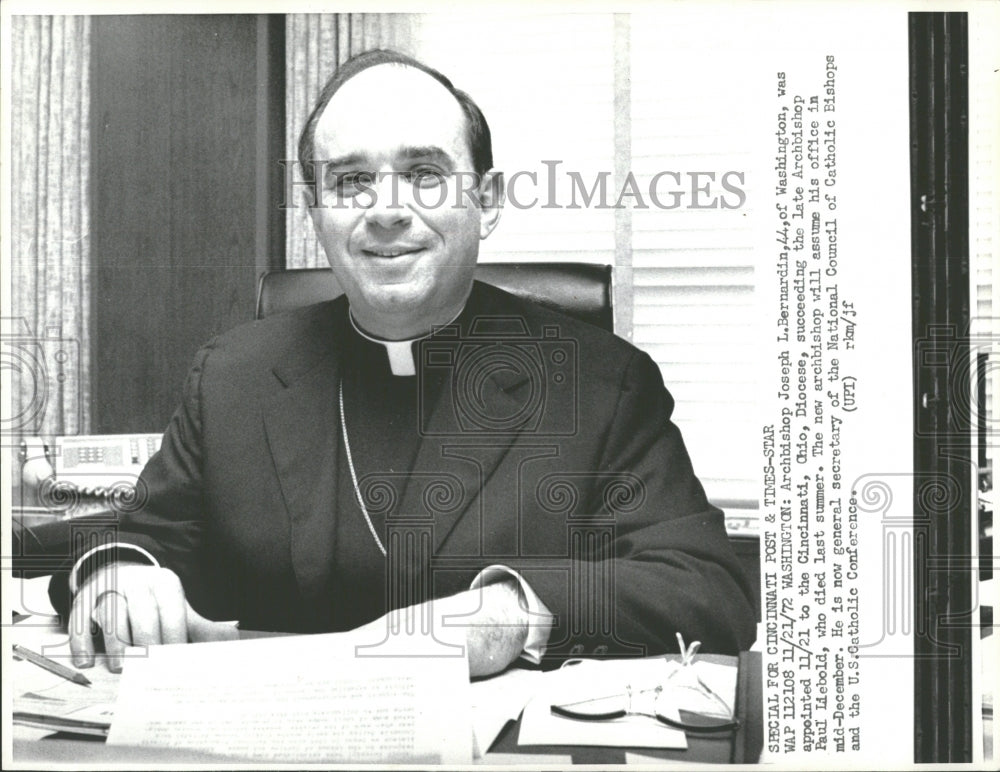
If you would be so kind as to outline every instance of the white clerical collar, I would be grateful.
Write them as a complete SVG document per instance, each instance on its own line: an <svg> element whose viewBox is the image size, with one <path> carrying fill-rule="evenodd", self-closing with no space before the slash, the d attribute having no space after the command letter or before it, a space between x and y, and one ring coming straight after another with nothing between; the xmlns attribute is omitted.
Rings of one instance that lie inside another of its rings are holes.
<svg viewBox="0 0 1000 772"><path fill-rule="evenodd" d="M379 344L386 349L392 374L398 376L416 376L416 368L412 344L433 334L433 330L422 336L406 340L386 340L373 337L361 329L354 319L353 314L349 313L349 317L353 328L360 336L373 343ZM461 312L458 313L448 324L452 323L457 319Z"/></svg>

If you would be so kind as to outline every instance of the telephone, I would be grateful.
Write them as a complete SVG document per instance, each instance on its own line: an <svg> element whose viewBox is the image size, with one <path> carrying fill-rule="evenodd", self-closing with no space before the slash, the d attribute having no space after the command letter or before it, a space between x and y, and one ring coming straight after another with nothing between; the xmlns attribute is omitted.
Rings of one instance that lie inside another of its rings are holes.
<svg viewBox="0 0 1000 772"><path fill-rule="evenodd" d="M160 448L161 434L77 435L55 437L53 444L47 446L38 438L28 438L23 444L25 478L32 477L39 481L52 476L62 486L73 486L84 496L103 496L112 489L125 485L134 485L147 461Z"/></svg>

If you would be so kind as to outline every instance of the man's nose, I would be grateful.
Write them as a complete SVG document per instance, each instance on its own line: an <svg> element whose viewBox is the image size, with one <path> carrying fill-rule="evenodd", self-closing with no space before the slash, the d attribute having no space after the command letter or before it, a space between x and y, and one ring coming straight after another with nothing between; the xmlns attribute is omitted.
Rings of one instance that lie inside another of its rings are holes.
<svg viewBox="0 0 1000 772"><path fill-rule="evenodd" d="M408 224L412 218L412 212L403 200L403 187L399 183L399 175L389 172L379 174L377 179L373 182L370 195L372 199L371 204L366 210L365 217L369 224L379 226L383 228L395 228Z"/></svg>

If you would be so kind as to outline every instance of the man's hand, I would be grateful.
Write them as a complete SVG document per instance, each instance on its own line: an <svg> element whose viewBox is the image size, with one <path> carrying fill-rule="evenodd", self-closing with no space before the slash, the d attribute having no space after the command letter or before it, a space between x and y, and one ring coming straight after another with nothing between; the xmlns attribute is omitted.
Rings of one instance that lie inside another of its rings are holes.
<svg viewBox="0 0 1000 772"><path fill-rule="evenodd" d="M229 639L237 637L236 629L232 624L209 621L202 617L187 603L181 583L176 574L168 569L138 563L116 562L98 569L84 582L74 597L69 622L70 646L75 666L85 668L94 665L95 637L101 635L110 671L121 672L125 647L132 645L138 646Z"/></svg>
<svg viewBox="0 0 1000 772"><path fill-rule="evenodd" d="M490 675L502 671L519 657L523 651L528 632L528 613L516 580L508 579L462 594L481 598L481 603L473 616L467 621L466 636L471 677Z"/></svg>
<svg viewBox="0 0 1000 772"><path fill-rule="evenodd" d="M474 677L490 675L502 671L522 654L528 633L528 614L516 580L510 579L435 600L394 610L355 630L361 638L381 639L389 648L415 636L419 639L413 643L418 647L429 638L425 632L430 631L433 639L455 645L463 640L467 651L470 676Z"/></svg>

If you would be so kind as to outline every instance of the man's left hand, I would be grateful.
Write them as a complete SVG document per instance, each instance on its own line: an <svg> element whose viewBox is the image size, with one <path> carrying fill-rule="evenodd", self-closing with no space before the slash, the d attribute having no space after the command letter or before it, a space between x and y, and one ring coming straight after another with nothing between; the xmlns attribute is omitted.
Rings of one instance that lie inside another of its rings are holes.
<svg viewBox="0 0 1000 772"><path fill-rule="evenodd" d="M392 611L357 630L366 634L370 631L382 636L407 635L424 628L423 620L429 620L432 631L438 640L455 640L450 632L464 629L470 677L491 675L500 672L517 659L523 652L528 633L528 612L517 581L511 578L466 591L455 595Z"/></svg>

